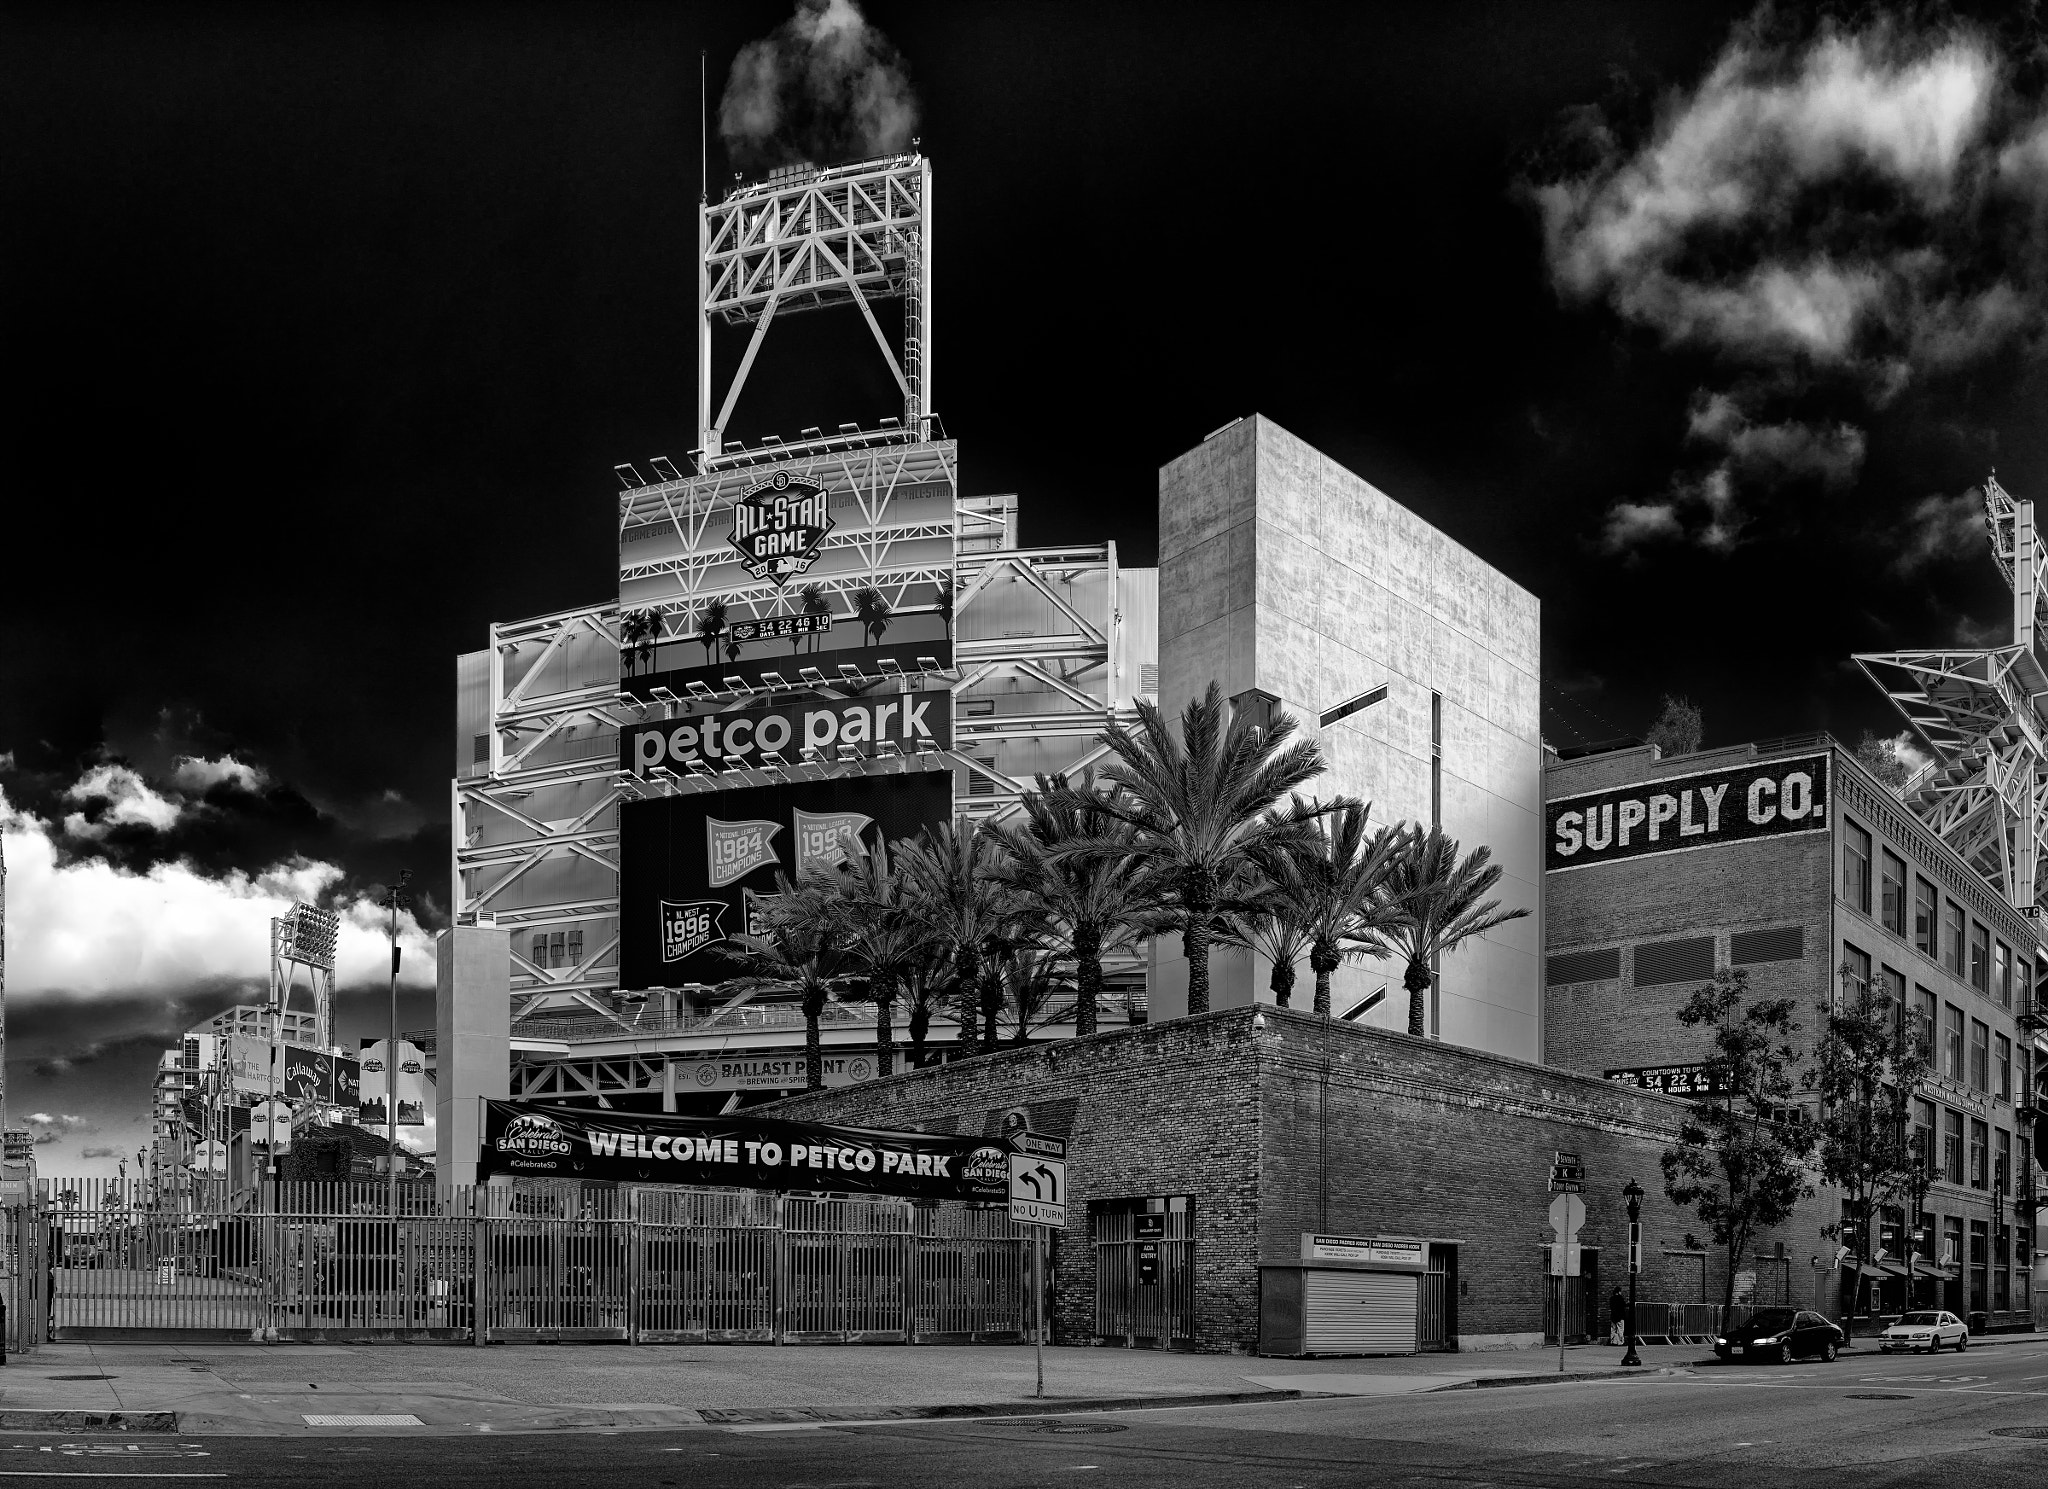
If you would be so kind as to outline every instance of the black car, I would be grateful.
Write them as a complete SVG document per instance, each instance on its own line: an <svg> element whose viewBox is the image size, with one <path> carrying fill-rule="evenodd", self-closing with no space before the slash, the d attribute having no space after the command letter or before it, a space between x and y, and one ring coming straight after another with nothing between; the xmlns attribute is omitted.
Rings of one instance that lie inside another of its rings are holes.
<svg viewBox="0 0 2048 1489"><path fill-rule="evenodd" d="M1849 1341L1845 1331L1815 1312L1785 1308L1758 1309L1746 1322L1714 1338L1715 1354L1724 1361L1740 1358L1781 1363L1796 1357L1815 1356L1831 1362Z"/></svg>

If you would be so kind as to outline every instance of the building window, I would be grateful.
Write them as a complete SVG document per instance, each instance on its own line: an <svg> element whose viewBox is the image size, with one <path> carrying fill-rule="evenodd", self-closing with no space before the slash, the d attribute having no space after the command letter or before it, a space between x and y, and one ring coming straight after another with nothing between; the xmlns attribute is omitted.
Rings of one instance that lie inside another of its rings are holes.
<svg viewBox="0 0 2048 1489"><path fill-rule="evenodd" d="M1990 989L1990 958L1989 933L1982 925L1972 922L1971 929L1969 979L1978 992L1989 994Z"/></svg>
<svg viewBox="0 0 2048 1489"><path fill-rule="evenodd" d="M1938 957L1937 899L1934 885L1926 879L1916 876L1913 928L1913 943L1916 949L1933 960Z"/></svg>
<svg viewBox="0 0 2048 1489"><path fill-rule="evenodd" d="M1989 1188L1989 1126L1982 1120L1972 1118L1969 1123L1968 1182L1971 1187L1984 1190Z"/></svg>
<svg viewBox="0 0 2048 1489"><path fill-rule="evenodd" d="M1960 1113L1952 1110L1944 1110L1943 1152L1942 1157L1942 1177L1951 1184L1960 1185L1964 1182L1963 1147L1963 1119Z"/></svg>
<svg viewBox="0 0 2048 1489"><path fill-rule="evenodd" d="M1871 911L1871 834L1851 821L1845 821L1844 830L1842 895L1850 905L1866 914Z"/></svg>
<svg viewBox="0 0 2048 1489"><path fill-rule="evenodd" d="M1904 1033L1909 1014L1906 1005L1904 975L1886 965L1880 969L1880 993L1883 1008L1890 1010L1891 1019L1898 1031Z"/></svg>
<svg viewBox="0 0 2048 1489"><path fill-rule="evenodd" d="M1943 1019L1944 1023L1941 1070L1942 1076L1959 1083L1964 1080L1964 1018L1961 1010L1954 1005L1944 1005Z"/></svg>
<svg viewBox="0 0 2048 1489"><path fill-rule="evenodd" d="M2002 1007L2010 1008L2012 1004L2012 954L2003 941L1996 941L1993 946L1992 967L1992 991Z"/></svg>
<svg viewBox="0 0 2048 1489"><path fill-rule="evenodd" d="M1922 1211L1919 1216L1918 1225L1913 1238L1915 1256L1930 1261L1934 1260L1937 1231L1937 1217L1931 1212Z"/></svg>
<svg viewBox="0 0 2048 1489"><path fill-rule="evenodd" d="M1884 1206L1880 1208L1879 1254L1892 1261L1903 1262L1908 1239L1906 1232L1904 1209L1896 1206Z"/></svg>
<svg viewBox="0 0 2048 1489"><path fill-rule="evenodd" d="M571 967L580 966L583 956L583 931L580 925L571 928L567 933L567 965Z"/></svg>
<svg viewBox="0 0 2048 1489"><path fill-rule="evenodd" d="M1992 1188L2000 1194L2011 1194L2014 1188L2011 1169L2011 1134L2002 1128L1993 1131L1992 1163Z"/></svg>
<svg viewBox="0 0 2048 1489"><path fill-rule="evenodd" d="M1974 1089L1988 1092L1990 1088L1990 1030L1983 1022L1972 1019L1970 1025L1969 1084Z"/></svg>
<svg viewBox="0 0 2048 1489"><path fill-rule="evenodd" d="M1996 1034L1993 1038L1993 1095L2000 1100L2010 1102L2012 1098L2012 1048L2010 1039L2005 1034Z"/></svg>
<svg viewBox="0 0 2048 1489"><path fill-rule="evenodd" d="M1959 1266L1963 1263L1962 1240L1962 1223L1960 1217L1946 1215L1942 1220L1942 1248L1937 1258L1939 1264L1946 1266Z"/></svg>
<svg viewBox="0 0 2048 1489"><path fill-rule="evenodd" d="M558 931L549 935L549 966L553 969L563 968L567 965L565 951L566 939L564 933Z"/></svg>
<svg viewBox="0 0 2048 1489"><path fill-rule="evenodd" d="M1951 973L1960 978L1964 975L1964 948L1965 920L1961 907L1953 901L1944 901L1943 963Z"/></svg>
<svg viewBox="0 0 2048 1489"><path fill-rule="evenodd" d="M1936 1020L1937 1000L1932 992L1916 985L1914 996L1913 1010L1920 1047L1920 1056L1932 1065L1935 1058L1934 1042L1936 1033Z"/></svg>
<svg viewBox="0 0 2048 1489"><path fill-rule="evenodd" d="M1887 849L1882 852L1881 863L1879 909L1881 922L1885 929L1902 937L1906 934L1906 907L1905 902L1906 866L1901 858Z"/></svg>
<svg viewBox="0 0 2048 1489"><path fill-rule="evenodd" d="M2015 962L2015 985L2021 1011L2030 1010L2032 1003L2033 977L2030 959L2026 956L2021 956Z"/></svg>
<svg viewBox="0 0 2048 1489"><path fill-rule="evenodd" d="M1912 1142L1927 1175L1931 1178L1939 1177L1940 1152L1936 1144L1935 1121L1935 1110L1933 1102L1915 1097L1912 1103Z"/></svg>
<svg viewBox="0 0 2048 1489"><path fill-rule="evenodd" d="M1986 1309L1986 1298L1988 1263L1988 1222L1973 1219L1970 1223L1969 1258L1969 1305L1972 1312Z"/></svg>
<svg viewBox="0 0 2048 1489"><path fill-rule="evenodd" d="M1872 965L1870 956L1852 944L1844 943L1842 985L1836 1004L1838 1012L1845 1001L1851 1006L1860 1006L1868 994Z"/></svg>

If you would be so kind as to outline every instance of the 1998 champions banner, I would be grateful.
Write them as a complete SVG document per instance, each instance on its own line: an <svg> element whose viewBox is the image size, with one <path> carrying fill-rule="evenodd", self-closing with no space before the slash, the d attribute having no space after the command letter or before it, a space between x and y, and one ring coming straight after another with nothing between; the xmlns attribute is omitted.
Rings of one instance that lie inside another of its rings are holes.
<svg viewBox="0 0 2048 1489"><path fill-rule="evenodd" d="M853 854L915 835L927 824L948 820L952 810L952 772L934 770L699 793L626 803L620 809L621 982L627 988L645 988L718 983L736 975L730 938L759 932L761 912L775 893L777 872L794 881L811 869L835 867Z"/></svg>
<svg viewBox="0 0 2048 1489"><path fill-rule="evenodd" d="M1829 755L1821 754L1751 763L1729 769L1663 778L1555 800L1546 804L1545 868L1552 871L1787 834L1825 830L1829 825Z"/></svg>

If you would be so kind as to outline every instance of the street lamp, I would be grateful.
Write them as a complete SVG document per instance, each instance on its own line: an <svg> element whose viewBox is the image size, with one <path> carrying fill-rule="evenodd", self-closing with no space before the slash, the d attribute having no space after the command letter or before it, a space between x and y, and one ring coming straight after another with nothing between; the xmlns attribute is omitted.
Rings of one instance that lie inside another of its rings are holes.
<svg viewBox="0 0 2048 1489"><path fill-rule="evenodd" d="M399 1207L399 1152L396 1139L399 1032L397 985L400 956L397 919L400 908L410 903L410 870L402 869L384 897L384 904L390 911L389 928L391 959L389 989L389 1025L385 1075L385 1104L387 1119L388 1210L395 1220Z"/></svg>
<svg viewBox="0 0 2048 1489"><path fill-rule="evenodd" d="M1625 1328L1626 1353L1621 1363L1625 1367L1639 1367L1642 1363L1637 1349L1636 1304L1637 1281L1641 1264L1641 1201L1645 1192L1638 1182L1631 1179L1624 1187L1629 1226L1628 1245L1629 1305Z"/></svg>

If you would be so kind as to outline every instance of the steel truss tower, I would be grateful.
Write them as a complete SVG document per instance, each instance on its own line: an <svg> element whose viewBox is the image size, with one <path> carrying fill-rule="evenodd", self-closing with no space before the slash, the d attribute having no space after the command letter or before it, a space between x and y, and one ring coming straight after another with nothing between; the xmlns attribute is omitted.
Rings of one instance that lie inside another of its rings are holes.
<svg viewBox="0 0 2048 1489"><path fill-rule="evenodd" d="M1905 801L1957 853L2020 910L2039 921L2046 892L2039 869L2048 855L2048 674L2040 644L2039 598L2048 557L2036 528L2033 503L2014 499L1993 476L1983 489L1990 546L2012 592L2011 640L2006 645L1857 654L1855 659L1931 749L1935 758L1901 788Z"/></svg>

